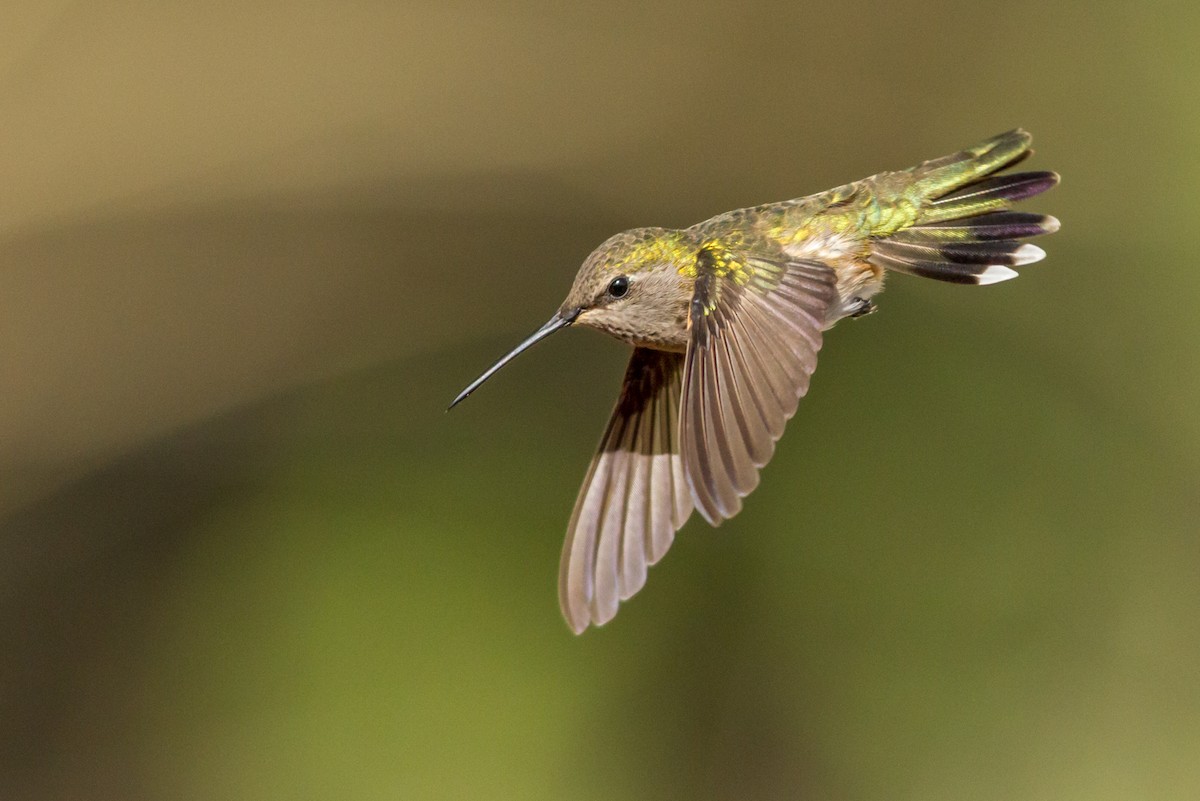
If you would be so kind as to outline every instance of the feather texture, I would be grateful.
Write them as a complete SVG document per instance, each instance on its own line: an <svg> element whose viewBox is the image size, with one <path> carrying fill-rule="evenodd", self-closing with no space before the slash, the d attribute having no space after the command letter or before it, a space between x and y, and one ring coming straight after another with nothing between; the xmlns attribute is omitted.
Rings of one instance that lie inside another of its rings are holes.
<svg viewBox="0 0 1200 801"><path fill-rule="evenodd" d="M1018 276L1012 268L1041 260L1046 253L1021 239L1058 230L1058 221L1052 217L1010 211L1012 204L1045 191L1059 182L1054 172L996 173L1024 159L1030 152L1030 136L1019 130L1000 135L974 148L913 168L912 192L918 209L913 224L873 242L870 260L875 265L900 272L954 283L989 284Z"/></svg>
<svg viewBox="0 0 1200 801"><path fill-rule="evenodd" d="M583 483L568 528L560 569L559 592L561 609L573 631L580 633L591 623L602 625L614 616L620 601L629 598L644 585L648 568L664 556L677 531L691 514L692 502L678 447L678 412L683 355L637 347L626 370L622 392Z"/></svg>
<svg viewBox="0 0 1200 801"><path fill-rule="evenodd" d="M808 388L822 342L822 327L835 296L835 272L823 264L807 262L778 262L748 257L734 273L715 268L701 257L690 316L691 337L686 356L681 405L681 448L695 506L708 521L715 525L739 512L744 498L758 483L760 470L772 456L776 442Z"/></svg>

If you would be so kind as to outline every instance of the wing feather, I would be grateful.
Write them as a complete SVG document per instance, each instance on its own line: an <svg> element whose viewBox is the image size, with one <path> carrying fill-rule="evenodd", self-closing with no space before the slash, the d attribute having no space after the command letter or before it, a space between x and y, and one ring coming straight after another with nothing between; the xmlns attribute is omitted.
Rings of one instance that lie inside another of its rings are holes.
<svg viewBox="0 0 1200 801"><path fill-rule="evenodd" d="M580 490L564 544L559 583L560 605L570 627L579 634L590 624L602 625L615 615L620 601L632 597L645 583L648 568L665 554L676 533L692 512L691 492L683 471L678 438L678 412L683 354L636 348L626 371L622 392Z"/></svg>
<svg viewBox="0 0 1200 801"><path fill-rule="evenodd" d="M736 257L725 253L720 261L700 259L690 318L691 336L685 360L681 405L681 441L683 462L690 480L694 505L714 526L740 511L743 498L757 486L760 470L770 458L787 422L808 388L822 342L822 331L828 310L836 296L834 271L817 262L790 262L751 258L734 261L738 269L728 269Z"/></svg>

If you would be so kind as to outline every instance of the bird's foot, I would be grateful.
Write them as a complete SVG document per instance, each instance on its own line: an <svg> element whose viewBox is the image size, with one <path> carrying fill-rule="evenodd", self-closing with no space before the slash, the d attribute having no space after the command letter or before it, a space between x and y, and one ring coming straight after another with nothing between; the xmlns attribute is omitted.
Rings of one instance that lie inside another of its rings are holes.
<svg viewBox="0 0 1200 801"><path fill-rule="evenodd" d="M856 309L848 315L853 318L860 318L876 311L877 307L872 300L856 297L851 300Z"/></svg>

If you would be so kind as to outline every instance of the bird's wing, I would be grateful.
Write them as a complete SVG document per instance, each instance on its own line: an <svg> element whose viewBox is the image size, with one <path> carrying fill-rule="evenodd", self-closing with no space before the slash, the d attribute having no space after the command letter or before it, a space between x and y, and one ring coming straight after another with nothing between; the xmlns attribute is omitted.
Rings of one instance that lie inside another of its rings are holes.
<svg viewBox="0 0 1200 801"><path fill-rule="evenodd" d="M559 595L563 614L576 634L592 623L603 624L615 615L619 602L635 594L645 583L647 566L659 561L692 511L692 502L679 451L678 422L683 355L637 347L629 363L620 396L582 486L568 528L560 568Z"/></svg>
<svg viewBox="0 0 1200 801"><path fill-rule="evenodd" d="M820 263L764 259L720 251L702 251L697 263L695 288L689 311L690 337L683 370L680 439L682 457L696 509L714 526L741 510L741 501L759 482L759 469L768 462L789 418L808 389L810 376L816 366L827 310L836 297L834 269Z"/></svg>

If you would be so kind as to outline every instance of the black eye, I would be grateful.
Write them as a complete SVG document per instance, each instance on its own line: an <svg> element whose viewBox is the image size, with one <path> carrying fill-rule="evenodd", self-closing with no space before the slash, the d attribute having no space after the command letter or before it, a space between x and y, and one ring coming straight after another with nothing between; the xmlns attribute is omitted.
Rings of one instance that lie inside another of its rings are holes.
<svg viewBox="0 0 1200 801"><path fill-rule="evenodd" d="M627 276L622 275L612 280L607 289L608 295L613 298L620 298L626 295L629 289L629 280Z"/></svg>

